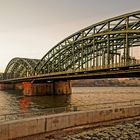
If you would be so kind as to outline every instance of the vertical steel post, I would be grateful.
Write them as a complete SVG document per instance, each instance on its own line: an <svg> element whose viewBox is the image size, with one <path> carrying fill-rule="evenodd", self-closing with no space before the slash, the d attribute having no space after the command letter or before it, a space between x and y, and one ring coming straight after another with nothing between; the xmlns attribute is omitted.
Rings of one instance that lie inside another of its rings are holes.
<svg viewBox="0 0 140 140"><path fill-rule="evenodd" d="M110 62L110 35L108 33L107 38L107 63L109 66ZM110 22L108 22L108 32L110 29Z"/></svg>
<svg viewBox="0 0 140 140"><path fill-rule="evenodd" d="M80 43L82 43L82 47L81 58L81 67L83 70L83 50L84 52L83 45L83 41ZM84 35L83 36L83 32L81 33L82 35L82 39Z"/></svg>
<svg viewBox="0 0 140 140"><path fill-rule="evenodd" d="M98 65L98 45L96 45L96 68Z"/></svg>
<svg viewBox="0 0 140 140"><path fill-rule="evenodd" d="M130 54L129 53L129 42L128 35L127 31L129 27L129 17L127 17L126 20L126 28L125 41L125 65L129 65Z"/></svg>
<svg viewBox="0 0 140 140"><path fill-rule="evenodd" d="M72 69L76 69L74 67L75 63L75 59L74 50L74 44L72 42L72 56L71 54L72 58L71 61L72 59Z"/></svg>
<svg viewBox="0 0 140 140"><path fill-rule="evenodd" d="M94 38L95 30L95 26L93 29L93 42L92 46L93 52L92 57L93 57L92 61L93 59L93 67L95 67L95 36Z"/></svg>

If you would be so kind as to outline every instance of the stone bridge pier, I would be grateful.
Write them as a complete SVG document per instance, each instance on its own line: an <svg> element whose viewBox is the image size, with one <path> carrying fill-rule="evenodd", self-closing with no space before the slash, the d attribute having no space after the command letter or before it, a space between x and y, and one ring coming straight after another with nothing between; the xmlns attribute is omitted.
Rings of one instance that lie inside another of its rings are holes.
<svg viewBox="0 0 140 140"><path fill-rule="evenodd" d="M10 84L1 83L0 86L0 90L21 90L23 91L23 95L28 96L33 96L50 95L66 95L71 94L71 85L69 80L65 80L61 81L57 81L45 82L40 83L26 82L18 83L14 84L8 83Z"/></svg>
<svg viewBox="0 0 140 140"><path fill-rule="evenodd" d="M0 83L0 90L14 90L15 88L15 84L9 83L11 84L7 83Z"/></svg>
<svg viewBox="0 0 140 140"><path fill-rule="evenodd" d="M27 96L40 95L40 96L43 95L62 95L71 94L71 85L69 80L64 80L66 81L56 81L44 83L39 83L25 82L21 83L23 84L23 94Z"/></svg>

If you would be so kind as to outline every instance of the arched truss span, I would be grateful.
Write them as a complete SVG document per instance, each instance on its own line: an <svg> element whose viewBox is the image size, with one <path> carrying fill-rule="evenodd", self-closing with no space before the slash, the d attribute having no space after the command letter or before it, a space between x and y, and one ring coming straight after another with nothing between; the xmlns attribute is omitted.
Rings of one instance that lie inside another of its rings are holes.
<svg viewBox="0 0 140 140"><path fill-rule="evenodd" d="M13 58L8 64L6 68L4 73L5 77L5 79L16 78L21 77L25 77L30 76L34 74L34 69L36 65L39 61L38 59L21 58L16 57L18 58Z"/></svg>
<svg viewBox="0 0 140 140"><path fill-rule="evenodd" d="M105 65L118 63L122 63L126 64L132 59L130 55L130 50L135 46L139 46L140 44L140 11L135 11L137 12L130 13L113 18L94 24L75 33L60 42L55 46L42 58L40 62L36 65L35 70L38 74L45 73L64 71L70 69L79 69Z"/></svg>

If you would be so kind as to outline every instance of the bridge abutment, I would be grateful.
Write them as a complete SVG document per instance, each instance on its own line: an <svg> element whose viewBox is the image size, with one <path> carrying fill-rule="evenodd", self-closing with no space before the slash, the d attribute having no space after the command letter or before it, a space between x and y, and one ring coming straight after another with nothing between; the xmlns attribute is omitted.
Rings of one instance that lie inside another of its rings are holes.
<svg viewBox="0 0 140 140"><path fill-rule="evenodd" d="M27 82L23 82L23 94L27 96L34 96L39 95L37 96L48 95L62 95L71 94L71 86L70 81L66 80L67 81L59 81L44 83L37 83Z"/></svg>

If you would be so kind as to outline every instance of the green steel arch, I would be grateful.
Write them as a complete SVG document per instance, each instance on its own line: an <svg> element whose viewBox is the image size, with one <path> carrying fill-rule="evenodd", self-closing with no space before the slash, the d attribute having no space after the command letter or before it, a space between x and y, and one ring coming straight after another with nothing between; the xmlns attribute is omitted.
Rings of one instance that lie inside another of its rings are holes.
<svg viewBox="0 0 140 140"><path fill-rule="evenodd" d="M90 68L100 66L122 63L126 65L131 62L136 60L130 55L130 53L131 49L136 46L140 46L140 11L136 11L136 12L126 14L105 20L96 24L94 24L79 31L71 35L60 42L55 46L47 53L44 56L38 63L35 68L36 73L38 74L56 72L71 70Z"/></svg>
<svg viewBox="0 0 140 140"><path fill-rule="evenodd" d="M5 70L4 74L4 78L7 79L14 78L23 77L27 77L33 75L34 69L36 65L39 61L38 59L21 58L18 57L14 58L8 63L8 64Z"/></svg>

